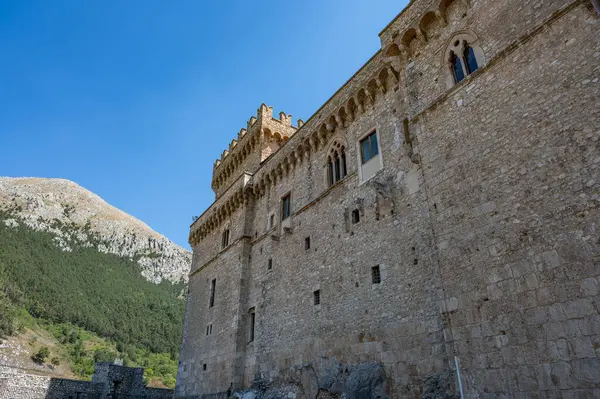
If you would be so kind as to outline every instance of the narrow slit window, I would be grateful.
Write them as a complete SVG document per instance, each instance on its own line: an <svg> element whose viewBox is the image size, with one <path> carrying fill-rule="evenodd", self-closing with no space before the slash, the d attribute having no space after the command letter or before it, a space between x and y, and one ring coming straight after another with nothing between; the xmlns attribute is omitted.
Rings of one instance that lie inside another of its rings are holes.
<svg viewBox="0 0 600 399"><path fill-rule="evenodd" d="M282 217L280 218L283 220L287 219L290 215L291 211L290 207L291 205L291 199L290 194L288 194L282 198L281 213Z"/></svg>
<svg viewBox="0 0 600 399"><path fill-rule="evenodd" d="M249 320L250 325L249 334L249 342L253 342L255 337L255 324L256 318L255 309L254 307L249 310L249 315L250 319Z"/></svg>
<svg viewBox="0 0 600 399"><path fill-rule="evenodd" d="M271 214L269 220L269 224L268 228L270 229L274 227L275 223L274 214Z"/></svg>
<svg viewBox="0 0 600 399"><path fill-rule="evenodd" d="M375 284L380 284L381 282L380 266L373 266L371 272L372 270L372 283Z"/></svg>
<svg viewBox="0 0 600 399"><path fill-rule="evenodd" d="M352 211L352 224L355 224L359 222L360 220L360 213L358 209L356 209Z"/></svg>
<svg viewBox="0 0 600 399"><path fill-rule="evenodd" d="M206 371L207 369L207 364L203 364L203 371Z"/></svg>
<svg viewBox="0 0 600 399"><path fill-rule="evenodd" d="M213 307L214 306L215 298L216 283L216 279L214 279L211 281L211 285L210 298L209 307Z"/></svg>
<svg viewBox="0 0 600 399"><path fill-rule="evenodd" d="M314 300L314 305L320 305L320 290L315 290L313 294Z"/></svg>
<svg viewBox="0 0 600 399"><path fill-rule="evenodd" d="M227 229L223 231L222 236L222 248L226 248L229 244L230 229Z"/></svg>
<svg viewBox="0 0 600 399"><path fill-rule="evenodd" d="M341 177L344 178L347 174L346 158L344 146L341 149Z"/></svg>
<svg viewBox="0 0 600 399"><path fill-rule="evenodd" d="M271 270L272 268L272 264L273 262L271 257L269 260L268 258L268 270Z"/></svg>
<svg viewBox="0 0 600 399"><path fill-rule="evenodd" d="M309 236L305 238L305 250L311 249L310 248L311 243L310 240L310 236Z"/></svg>

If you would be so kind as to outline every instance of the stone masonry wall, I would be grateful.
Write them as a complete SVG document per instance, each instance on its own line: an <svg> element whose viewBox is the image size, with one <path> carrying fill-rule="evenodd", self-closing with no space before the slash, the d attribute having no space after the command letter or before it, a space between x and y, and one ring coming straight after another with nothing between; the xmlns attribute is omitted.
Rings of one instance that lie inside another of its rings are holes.
<svg viewBox="0 0 600 399"><path fill-rule="evenodd" d="M111 373L107 372L105 378L94 379L93 382L50 377L42 375L34 374L27 370L4 366L0 366L0 399L77 399L81 398L94 399L101 399L112 397L111 387L107 384L110 373L110 381L115 380L121 381L121 389L116 393L120 399L165 399L172 398L174 392L170 389L148 388L143 386L141 378L143 370L104 364L106 370L111 369ZM136 375L134 380L127 377L133 371L141 370ZM100 364L96 367L96 371L104 366Z"/></svg>
<svg viewBox="0 0 600 399"><path fill-rule="evenodd" d="M382 49L277 151L255 170L246 170L252 177L241 201L228 202L240 189L224 193L207 213L218 214L198 239L192 226L194 254L176 395L189 398L252 386L295 386L294 395L313 399L320 393L354 392L339 375L380 363L386 377L384 397L428 397L436 381L452 380L437 394L456 395L455 356L460 361L465 397L600 397L600 241L598 237L600 193L600 19L587 0L462 0L434 2L416 0L381 33ZM459 83L448 88L449 71L444 54L459 33L472 38L483 53L478 70ZM368 182L361 179L359 140L372 131L377 131L382 167ZM348 176L330 188L326 176L327 152L336 139L345 146ZM281 199L290 193L292 211L284 229L281 220ZM217 278L215 307L208 308L210 281ZM230 247L220 248L220 233L230 225ZM352 99L365 108L344 119ZM255 311L254 340L250 340L250 309ZM389 49L411 36L403 53ZM373 283L372 267L379 266L382 283ZM395 77L378 73L388 64L394 67ZM315 290L320 291L320 305L313 304ZM353 224L351 215L356 209L361 220ZM213 324L213 333L206 337L206 325ZM365 99L365 86L374 99Z"/></svg>

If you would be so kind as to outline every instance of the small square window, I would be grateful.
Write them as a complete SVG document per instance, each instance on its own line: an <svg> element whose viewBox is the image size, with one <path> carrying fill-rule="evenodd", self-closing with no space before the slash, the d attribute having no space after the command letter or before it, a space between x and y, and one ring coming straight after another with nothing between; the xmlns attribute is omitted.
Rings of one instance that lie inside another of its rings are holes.
<svg viewBox="0 0 600 399"><path fill-rule="evenodd" d="M366 163L371 159L378 155L378 148L377 133L378 132L374 131L363 139L360 142L361 157L362 165Z"/></svg>
<svg viewBox="0 0 600 399"><path fill-rule="evenodd" d="M380 284L381 282L380 266L375 266L373 267L372 268L372 283L375 284Z"/></svg>
<svg viewBox="0 0 600 399"><path fill-rule="evenodd" d="M281 220L285 220L286 219L290 216L291 212L291 198L290 194L288 194L282 198L281 207Z"/></svg>
<svg viewBox="0 0 600 399"><path fill-rule="evenodd" d="M311 243L310 240L310 236L309 236L305 238L305 250L311 249L310 248Z"/></svg>
<svg viewBox="0 0 600 399"><path fill-rule="evenodd" d="M358 209L356 209L352 211L352 224L355 224L359 222L360 220L360 214Z"/></svg>
<svg viewBox="0 0 600 399"><path fill-rule="evenodd" d="M268 261L268 270L271 270L272 268L272 258L269 258Z"/></svg>
<svg viewBox="0 0 600 399"><path fill-rule="evenodd" d="M206 371L207 369L207 364L203 364L203 370Z"/></svg>
<svg viewBox="0 0 600 399"><path fill-rule="evenodd" d="M314 294L314 305L320 305L320 290L315 290L313 294Z"/></svg>

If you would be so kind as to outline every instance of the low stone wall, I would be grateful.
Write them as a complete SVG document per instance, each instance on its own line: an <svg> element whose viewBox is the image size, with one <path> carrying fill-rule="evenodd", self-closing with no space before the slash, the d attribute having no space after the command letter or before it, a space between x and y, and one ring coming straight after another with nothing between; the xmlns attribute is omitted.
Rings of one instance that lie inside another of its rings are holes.
<svg viewBox="0 0 600 399"><path fill-rule="evenodd" d="M88 399L100 399L107 398L110 391L110 387L107 382L95 382L57 378L33 374L32 371L0 365L0 399L76 399L84 397ZM169 389L150 388L140 386L128 392L119 391L119 398L126 399L172 399L173 391ZM130 371L131 369L122 367Z"/></svg>

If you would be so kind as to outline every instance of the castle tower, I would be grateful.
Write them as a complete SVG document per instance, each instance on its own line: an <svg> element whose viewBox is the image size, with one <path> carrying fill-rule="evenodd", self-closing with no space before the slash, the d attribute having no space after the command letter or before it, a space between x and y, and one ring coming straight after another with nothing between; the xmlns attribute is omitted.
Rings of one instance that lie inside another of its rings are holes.
<svg viewBox="0 0 600 399"><path fill-rule="evenodd" d="M257 115L250 118L247 123L247 127L240 130L236 139L232 140L228 149L224 150L220 158L215 161L213 169L212 187L217 199L221 197L233 183L244 173L253 174L267 158L274 154L296 131L298 127L292 126L292 115L280 111L278 119L273 118L273 107L268 107L263 102L257 111Z"/></svg>

